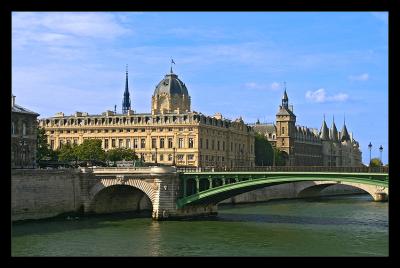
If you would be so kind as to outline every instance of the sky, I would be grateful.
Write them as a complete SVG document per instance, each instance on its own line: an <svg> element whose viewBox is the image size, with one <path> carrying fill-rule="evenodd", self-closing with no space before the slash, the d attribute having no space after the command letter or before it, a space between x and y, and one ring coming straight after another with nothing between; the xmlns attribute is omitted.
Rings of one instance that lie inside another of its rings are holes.
<svg viewBox="0 0 400 268"><path fill-rule="evenodd" d="M296 124L320 129L325 115L328 127L332 125L333 116L338 130L342 129L344 118L348 129L359 143L364 164L369 162L369 141L372 145L371 157L380 157L379 146L383 146L382 160L385 165L388 161L388 12L12 12L12 92L16 97L16 103L40 114L39 118L51 117L58 111L70 116L77 111L99 114L107 110L114 110L114 104L121 111L125 80L125 70L128 63L132 109L138 113L150 113L151 97L156 86L169 71L174 59L173 70L186 85L192 100L192 110L211 116L220 111L225 118L233 120L241 116L246 123L263 122L273 123L283 94L283 86L285 81L288 96L297 118Z"/></svg>

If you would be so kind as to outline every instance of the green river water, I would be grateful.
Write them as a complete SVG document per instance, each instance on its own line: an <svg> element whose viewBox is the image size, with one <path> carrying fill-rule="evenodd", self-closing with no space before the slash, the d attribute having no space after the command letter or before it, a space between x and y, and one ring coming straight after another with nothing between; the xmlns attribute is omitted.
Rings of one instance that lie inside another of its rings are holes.
<svg viewBox="0 0 400 268"><path fill-rule="evenodd" d="M55 219L12 223L11 252L12 256L388 256L388 203L373 202L369 195L353 195L312 199L276 200L262 203L219 206L218 216L204 219L194 219L157 222L148 217L133 217L128 214L120 214L84 217L75 220Z"/></svg>

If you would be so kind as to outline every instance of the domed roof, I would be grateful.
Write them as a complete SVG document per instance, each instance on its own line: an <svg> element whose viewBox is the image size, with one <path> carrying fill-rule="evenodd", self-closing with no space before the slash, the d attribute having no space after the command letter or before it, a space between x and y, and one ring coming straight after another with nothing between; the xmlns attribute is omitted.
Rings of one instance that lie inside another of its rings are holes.
<svg viewBox="0 0 400 268"><path fill-rule="evenodd" d="M165 75L164 79L159 82L155 89L154 94L155 95L163 93L166 93L170 95L177 94L184 95L188 96L188 91L184 83L179 79L177 75L171 72L171 73Z"/></svg>

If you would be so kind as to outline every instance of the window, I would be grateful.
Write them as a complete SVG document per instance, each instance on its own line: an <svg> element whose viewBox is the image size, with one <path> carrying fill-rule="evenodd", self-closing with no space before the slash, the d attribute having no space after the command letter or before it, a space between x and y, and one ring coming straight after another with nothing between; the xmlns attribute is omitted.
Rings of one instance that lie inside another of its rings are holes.
<svg viewBox="0 0 400 268"><path fill-rule="evenodd" d="M200 139L200 147L202 150L203 146L203 142L201 141L203 141L201 137Z"/></svg>
<svg viewBox="0 0 400 268"><path fill-rule="evenodd" d="M223 141L223 151L225 151L225 141Z"/></svg>
<svg viewBox="0 0 400 268"><path fill-rule="evenodd" d="M173 131L173 128L168 128L168 131Z"/></svg>
<svg viewBox="0 0 400 268"><path fill-rule="evenodd" d="M168 161L172 161L172 154L168 154Z"/></svg>
<svg viewBox="0 0 400 268"><path fill-rule="evenodd" d="M142 139L141 140L141 147L142 149L145 148L146 142L144 138Z"/></svg>
<svg viewBox="0 0 400 268"><path fill-rule="evenodd" d="M26 136L26 123L23 123L22 127L23 131L22 130L24 136L25 134Z"/></svg>
<svg viewBox="0 0 400 268"><path fill-rule="evenodd" d="M282 145L286 144L284 143L284 139L282 139Z"/></svg>
<svg viewBox="0 0 400 268"><path fill-rule="evenodd" d="M156 148L156 138L152 138L152 148Z"/></svg>
<svg viewBox="0 0 400 268"><path fill-rule="evenodd" d="M130 146L131 148L130 139L126 139L126 148L130 148Z"/></svg>
<svg viewBox="0 0 400 268"><path fill-rule="evenodd" d="M164 138L160 138L160 148L164 148L164 141L165 139Z"/></svg>
<svg viewBox="0 0 400 268"><path fill-rule="evenodd" d="M283 126L282 128L282 134L286 133L285 132L285 128Z"/></svg>
<svg viewBox="0 0 400 268"><path fill-rule="evenodd" d="M189 131L193 131L193 128L191 127L190 126Z"/></svg>
<svg viewBox="0 0 400 268"><path fill-rule="evenodd" d="M183 148L184 146L183 142L183 138L179 138L178 141L178 148Z"/></svg>
<svg viewBox="0 0 400 268"><path fill-rule="evenodd" d="M135 128L134 127L133 132L137 132L138 130L139 129Z"/></svg>
<svg viewBox="0 0 400 268"><path fill-rule="evenodd" d="M213 139L212 142L212 149L213 151L215 146L213 145L215 145L215 141Z"/></svg>
<svg viewBox="0 0 400 268"><path fill-rule="evenodd" d="M55 149L54 146L54 140L51 140L50 143L50 148L54 150Z"/></svg>
<svg viewBox="0 0 400 268"><path fill-rule="evenodd" d="M208 155L205 156L206 161L208 161Z"/></svg>
<svg viewBox="0 0 400 268"><path fill-rule="evenodd" d="M179 154L178 153L177 158L179 161L183 161L184 157L184 155L183 154Z"/></svg>
<svg viewBox="0 0 400 268"><path fill-rule="evenodd" d="M194 160L194 155L192 154L190 154L187 156L188 160Z"/></svg>
<svg viewBox="0 0 400 268"><path fill-rule="evenodd" d="M119 148L122 148L123 146L123 139L119 139Z"/></svg>
<svg viewBox="0 0 400 268"><path fill-rule="evenodd" d="M73 142L74 145L77 145L78 141L77 139L74 139Z"/></svg>
<svg viewBox="0 0 400 268"><path fill-rule="evenodd" d="M12 122L11 127L11 133L12 135L15 134L15 126L14 122Z"/></svg>
<svg viewBox="0 0 400 268"><path fill-rule="evenodd" d="M160 154L160 161L164 161L164 155L162 154Z"/></svg>
<svg viewBox="0 0 400 268"><path fill-rule="evenodd" d="M115 139L112 139L112 146L111 144L112 148L114 148L116 147L115 143Z"/></svg>
<svg viewBox="0 0 400 268"><path fill-rule="evenodd" d="M183 128L180 127L179 130L181 133L183 130Z"/></svg>
<svg viewBox="0 0 400 268"><path fill-rule="evenodd" d="M152 153L151 156L152 161L155 161L156 159L156 154L154 153Z"/></svg>
<svg viewBox="0 0 400 268"><path fill-rule="evenodd" d="M193 138L189 138L189 148L194 148L194 145Z"/></svg>
<svg viewBox="0 0 400 268"><path fill-rule="evenodd" d="M209 145L208 140L207 138L206 140L206 148L207 150L209 146L207 145Z"/></svg>
<svg viewBox="0 0 400 268"><path fill-rule="evenodd" d="M104 141L104 148L107 149L108 149L109 145L109 141L110 140L106 139Z"/></svg>
<svg viewBox="0 0 400 268"><path fill-rule="evenodd" d="M142 127L141 132L145 132L145 128L143 128Z"/></svg>
<svg viewBox="0 0 400 268"><path fill-rule="evenodd" d="M133 146L134 144L134 148L138 148L138 139L136 138L132 141L134 142Z"/></svg>
<svg viewBox="0 0 400 268"><path fill-rule="evenodd" d="M173 139L172 138L168 138L168 148L172 148L173 146Z"/></svg>
<svg viewBox="0 0 400 268"><path fill-rule="evenodd" d="M217 141L217 150L220 150L220 141Z"/></svg>

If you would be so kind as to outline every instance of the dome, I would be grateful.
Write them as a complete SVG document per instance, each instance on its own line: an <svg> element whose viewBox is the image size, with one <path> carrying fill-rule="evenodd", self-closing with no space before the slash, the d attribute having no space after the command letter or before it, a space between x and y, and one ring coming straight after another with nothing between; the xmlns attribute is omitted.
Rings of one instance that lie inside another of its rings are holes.
<svg viewBox="0 0 400 268"><path fill-rule="evenodd" d="M173 73L168 73L170 74L165 75L164 79L159 82L159 83L156 87L154 92L154 96L159 94L164 93L171 95L175 94L184 95L188 96L188 91L184 83L179 79L177 75Z"/></svg>

